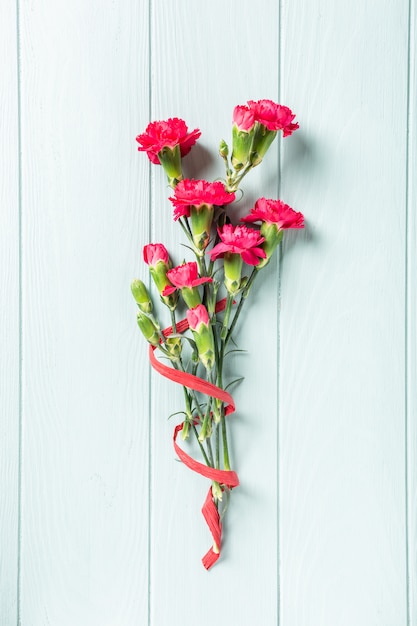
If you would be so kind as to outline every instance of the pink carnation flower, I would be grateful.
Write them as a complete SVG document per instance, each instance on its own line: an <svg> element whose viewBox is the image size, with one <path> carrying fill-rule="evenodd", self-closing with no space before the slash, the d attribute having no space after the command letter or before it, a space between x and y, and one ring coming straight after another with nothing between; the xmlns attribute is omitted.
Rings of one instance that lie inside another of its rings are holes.
<svg viewBox="0 0 417 626"><path fill-rule="evenodd" d="M198 209L204 205L210 208L214 206L222 206L230 203L235 200L235 194L227 192L224 184L220 182L208 182L204 180L184 179L177 184L174 191L174 196L169 198L174 206L174 219L176 220L183 216L190 217L190 207L193 206Z"/></svg>
<svg viewBox="0 0 417 626"><path fill-rule="evenodd" d="M193 308L188 310L186 314L188 323L191 330L198 332L201 325L209 326L210 322L208 312L206 308L202 303Z"/></svg>
<svg viewBox="0 0 417 626"><path fill-rule="evenodd" d="M182 119L176 118L170 118L165 121L155 121L150 123L147 127L145 133L141 134L136 137L136 141L140 144L139 151L146 151L148 158L155 164L160 164L158 154L164 148L170 148L172 151L178 144L180 148L181 156L187 155L201 134L200 129L195 129L188 134L188 128L186 124Z"/></svg>
<svg viewBox="0 0 417 626"><path fill-rule="evenodd" d="M277 104L272 101L267 99L255 101L248 101L249 108L254 114L256 121L265 126L268 130L273 131L283 130L283 136L285 137L290 135L299 127L298 123L292 123L295 117L295 116L289 108L285 106Z"/></svg>
<svg viewBox="0 0 417 626"><path fill-rule="evenodd" d="M223 257L226 253L239 254L244 262L250 265L256 266L259 262L260 258L265 258L266 254L260 246L264 241L264 237L260 236L259 231L243 226L234 226L230 224L225 224L222 229L218 229L218 233L222 242L218 244L209 252L212 260Z"/></svg>
<svg viewBox="0 0 417 626"><path fill-rule="evenodd" d="M268 224L276 224L279 230L291 228L304 228L304 217L302 213L294 211L291 207L280 200L276 200L261 198L256 201L255 205L251 210L250 214L243 218L242 221L251 223L260 221Z"/></svg>
<svg viewBox="0 0 417 626"><path fill-rule="evenodd" d="M164 296L170 295L177 289L186 288L191 289L207 282L212 282L212 277L199 277L198 275L197 262L189 262L173 268L167 272L167 277L173 286L166 286L162 294Z"/></svg>
<svg viewBox="0 0 417 626"><path fill-rule="evenodd" d="M249 132L253 127L255 123L255 118L254 111L245 105L238 105L234 108L233 115L233 122L237 127L238 131Z"/></svg>
<svg viewBox="0 0 417 626"><path fill-rule="evenodd" d="M144 261L150 266L155 267L158 262L161 261L168 266L169 262L169 254L167 250L164 245L160 243L152 244L145 245L143 249L143 253Z"/></svg>

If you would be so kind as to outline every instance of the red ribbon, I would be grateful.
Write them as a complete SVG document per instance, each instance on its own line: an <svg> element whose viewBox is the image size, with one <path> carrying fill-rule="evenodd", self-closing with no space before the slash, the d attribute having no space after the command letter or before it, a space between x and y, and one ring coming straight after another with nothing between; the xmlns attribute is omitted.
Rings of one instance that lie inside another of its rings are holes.
<svg viewBox="0 0 417 626"><path fill-rule="evenodd" d="M218 399L226 403L225 416L235 412L235 406L233 398L229 393L197 376L171 368L159 362L154 355L155 346L149 345L149 356L152 367L161 375L178 384ZM188 468L211 480L230 488L238 486L239 480L236 472L212 468L198 462L182 450L178 445L176 441L178 433L183 429L184 423L175 426L173 438L174 449L181 460ZM210 487L202 508L202 513L213 537L213 545L202 559L203 565L208 571L220 557L222 530L222 526L218 510L214 502L212 487ZM177 324L176 331L181 333L188 329L188 322L185 318ZM226 301L225 299L218 302L216 306L216 312L221 312L225 307ZM169 327L162 331L166 337L172 334L173 328Z"/></svg>

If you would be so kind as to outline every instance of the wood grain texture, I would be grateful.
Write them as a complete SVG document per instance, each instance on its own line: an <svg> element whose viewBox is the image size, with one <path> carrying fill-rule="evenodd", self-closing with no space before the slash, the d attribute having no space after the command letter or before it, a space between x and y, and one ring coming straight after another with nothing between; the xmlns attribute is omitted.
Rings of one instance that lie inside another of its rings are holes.
<svg viewBox="0 0 417 626"><path fill-rule="evenodd" d="M280 407L280 488L282 625L359 626L407 624L405 449L405 310L406 172L408 2L335 3L324 1L308 4L295 1L284 5L282 97L298 112L302 127L295 141L286 145L283 157L283 199L305 213L308 222L304 240L289 238L285 247L282 289Z"/></svg>
<svg viewBox="0 0 417 626"><path fill-rule="evenodd" d="M171 412L183 409L182 390L156 375L152 376L152 530L151 553L151 624L179 626L218 624L275 624L277 617L277 480L276 475L277 423L276 414L277 346L277 269L272 266L265 271L264 280L255 288L236 339L247 352L230 363L229 376L245 375L245 383L234 390L238 411L229 420L232 443L232 464L239 474L241 485L233 493L225 521L225 539L221 561L207 574L200 561L211 544L211 538L200 512L209 484L176 462L171 439L176 417L166 421ZM219 0L209 3L200 0L193 2L155 3L152 16L152 119L163 119L176 115L183 117L191 128L199 127L203 134L192 154L183 161L187 177L214 179L224 175L223 165L217 154L220 138L230 140L233 107L250 99L278 98L278 6L270 2L267 21L251 1L223 3ZM169 193L162 171L153 168L153 201L152 240L166 242L177 265L184 257L191 260L186 249L180 247L181 230L172 220L172 206L167 200ZM272 149L262 166L243 182L244 200L235 208L235 216L245 214L259 195L274 197L277 192L277 149Z"/></svg>
<svg viewBox="0 0 417 626"><path fill-rule="evenodd" d="M417 178L416 0L277 2L178 0L171 2L95 0L20 0L3 2L0 25L0 153L2 166L0 208L0 626L29 626L192 626L256 624L276 626L417 626ZM233 106L264 97L283 102L295 111L302 128L269 151L264 163L243 182L244 198L230 211L236 220L262 195L281 198L307 216L306 232L287 233L281 259L268 267L248 302L236 340L247 353L230 357L228 376L245 375L245 383L233 389L237 411L229 420L232 463L241 480L227 511L222 559L208 574L199 561L210 545L210 536L200 511L209 483L177 463L172 445L173 412L183 409L182 390L148 369L147 347L135 323L136 308L128 288L133 276L149 280L141 249L149 241L166 243L176 264L192 257L175 222L164 173L136 150L135 137L152 120L178 115L203 134L184 164L188 177L214 179L224 174L217 150L220 138L230 141ZM21 152L19 156L19 84L21 97Z"/></svg>
<svg viewBox="0 0 417 626"><path fill-rule="evenodd" d="M22 625L107 626L147 623L148 418L147 363L137 349L136 308L128 287L140 260L139 234L148 228L148 166L137 159L135 135L148 119L148 23L146 2L115 3L111 1L21 1L22 60L23 216L23 294L24 336L23 365Z"/></svg>
<svg viewBox="0 0 417 626"><path fill-rule="evenodd" d="M0 112L0 161L1 165L0 188L0 495L0 623L4 626L15 626L18 618L18 525L19 503L19 363L20 342L19 317L19 176L18 149L18 70L17 57L18 47L16 7L14 2L7 1L2 4L2 18L0 22Z"/></svg>
<svg viewBox="0 0 417 626"><path fill-rule="evenodd" d="M417 15L416 4L414 0L410 3L409 60L409 80L408 91L409 99L408 122L408 214L407 224L408 228L407 255L407 358L407 430L408 490L408 572L409 620L410 626L417 626L417 399L416 395L417 383L417 217L416 213L417 201L417 181L416 177L417 165L417 59L416 40L417 34L416 25Z"/></svg>

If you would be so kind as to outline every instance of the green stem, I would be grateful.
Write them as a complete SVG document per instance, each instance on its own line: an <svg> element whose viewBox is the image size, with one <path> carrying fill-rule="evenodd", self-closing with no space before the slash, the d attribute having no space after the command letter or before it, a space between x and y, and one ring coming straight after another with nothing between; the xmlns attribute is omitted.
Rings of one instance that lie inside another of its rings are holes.
<svg viewBox="0 0 417 626"><path fill-rule="evenodd" d="M190 388L190 393L195 405L196 410L200 420L200 423L204 423L205 418L201 409L198 399L194 390ZM207 465L212 466L212 462L210 462L205 452L199 437L197 430L191 417L193 429ZM187 411L186 411L188 415L192 416L192 408L189 395L188 390L185 386L183 386L185 397ZM171 359L173 363L174 368L179 370L185 373L185 370L181 359L175 361Z"/></svg>
<svg viewBox="0 0 417 626"><path fill-rule="evenodd" d="M214 466L212 450L210 448L209 453L211 458L210 460L199 438L199 435L193 420L192 413L192 407L188 390L184 385L183 387L186 409L187 420L191 423L194 434L207 466L212 467ZM169 352L160 345L159 348L171 361L175 369L185 372L185 370L181 359L173 359ZM198 414L201 422L204 420L200 405L194 390L190 390ZM175 316L173 322L173 327L175 324Z"/></svg>
<svg viewBox="0 0 417 626"><path fill-rule="evenodd" d="M227 437L226 418L224 414L224 409L222 408L221 416L222 436L223 446L224 468L226 471L230 470L229 455L228 448Z"/></svg>
<svg viewBox="0 0 417 626"><path fill-rule="evenodd" d="M233 302L233 296L228 293L227 298L226 307L222 329L220 337L221 341L218 366L218 373L217 383L219 387L223 389L223 370L224 354L227 338L227 329ZM222 404L220 411L220 419L222 434L224 470L230 470L229 452L228 450L227 435L226 418L224 412L224 405Z"/></svg>
<svg viewBox="0 0 417 626"><path fill-rule="evenodd" d="M200 441L204 441L207 440L208 442L210 435L210 431L208 436L207 434L207 430L208 432L210 428L211 416L210 411L211 413L211 405L212 399L210 396L208 401L206 413L203 420L201 425L200 436Z"/></svg>
<svg viewBox="0 0 417 626"><path fill-rule="evenodd" d="M258 271L254 268L250 277L242 293L242 295L231 325L227 333L225 340L225 344L226 346L231 337L237 322L245 301L249 293L251 287L256 278Z"/></svg>
<svg viewBox="0 0 417 626"><path fill-rule="evenodd" d="M202 422L204 418L203 415L198 399L194 390L190 388L191 395L196 407L197 412L199 417ZM175 361L171 359L175 368L185 373L186 371L183 365L181 357Z"/></svg>
<svg viewBox="0 0 417 626"><path fill-rule="evenodd" d="M204 253L200 257L200 272L202 277L206 277L208 276L207 271Z"/></svg>
<svg viewBox="0 0 417 626"><path fill-rule="evenodd" d="M180 219L179 217L178 221L188 240L194 245L192 234L188 222L186 217L185 219L185 225L184 223L181 217Z"/></svg>
<svg viewBox="0 0 417 626"><path fill-rule="evenodd" d="M223 324L221 332L221 338L224 342L226 338L228 333L228 327L230 316L231 311L233 303L233 296L229 293L228 292L227 298L224 317Z"/></svg>
<svg viewBox="0 0 417 626"><path fill-rule="evenodd" d="M226 222L226 211L222 212L221 213L217 222L217 226L218 228L222 228ZM211 259L208 268L208 276L212 276L213 269L214 265L214 261L212 260ZM214 248L220 241L220 237L216 229L216 237L213 246Z"/></svg>
<svg viewBox="0 0 417 626"><path fill-rule="evenodd" d="M226 175L226 179L228 180L230 179L232 175L232 171L229 165L229 161L227 156L225 154L221 154L221 156L223 160L225 165Z"/></svg>
<svg viewBox="0 0 417 626"><path fill-rule="evenodd" d="M251 163L248 163L244 168L239 174L235 173L228 178L226 187L227 191L231 192L235 192L238 188L240 183L253 167Z"/></svg>
<svg viewBox="0 0 417 626"><path fill-rule="evenodd" d="M209 458L211 463L211 467L214 467L213 454L210 437L206 440L208 452L209 454Z"/></svg>
<svg viewBox="0 0 417 626"><path fill-rule="evenodd" d="M183 387L184 394L186 407L186 413L189 420L192 426L193 431L205 461L208 466L213 467L214 463L213 462L213 456L211 448L209 448L209 458L207 455L202 443L199 439L199 437L197 429L192 418L192 410L191 406L190 399L187 388Z"/></svg>
<svg viewBox="0 0 417 626"><path fill-rule="evenodd" d="M216 424L215 437L215 451L216 449L215 465L216 469L220 469L220 431L219 424Z"/></svg>
<svg viewBox="0 0 417 626"><path fill-rule="evenodd" d="M208 457L202 444L198 438L198 432L194 423L192 423L192 428L201 451L207 466L212 467L212 464L210 464L210 461Z"/></svg>
<svg viewBox="0 0 417 626"><path fill-rule="evenodd" d="M218 441L219 437L219 426L221 425L222 436L223 450L223 461L225 470L230 470L229 454L228 449L227 437L226 418L224 414L224 407L223 402L220 409L220 424L217 425L216 436L216 462L219 463L219 445ZM225 342L223 339L220 352L220 360L218 370L218 378L217 383L219 387L223 389L223 384L222 377L224 354Z"/></svg>
<svg viewBox="0 0 417 626"><path fill-rule="evenodd" d="M175 334L176 334L177 330L176 328L176 324L175 311L171 310L170 311L171 317L172 333Z"/></svg>

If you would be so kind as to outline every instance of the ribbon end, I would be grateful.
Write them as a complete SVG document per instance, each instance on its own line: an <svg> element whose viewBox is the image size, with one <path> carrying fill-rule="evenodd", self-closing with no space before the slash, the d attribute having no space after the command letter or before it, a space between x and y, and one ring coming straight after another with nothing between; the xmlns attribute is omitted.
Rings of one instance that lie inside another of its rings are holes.
<svg viewBox="0 0 417 626"><path fill-rule="evenodd" d="M215 553L211 547L210 549L202 559L202 562L207 571L208 570L217 562L218 558L219 560L220 553Z"/></svg>

